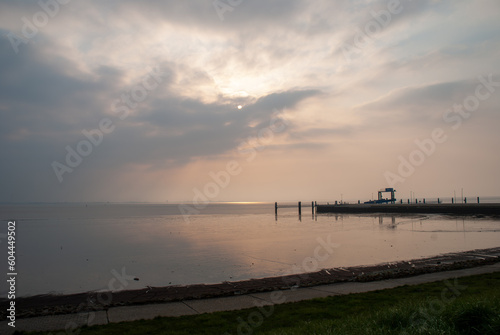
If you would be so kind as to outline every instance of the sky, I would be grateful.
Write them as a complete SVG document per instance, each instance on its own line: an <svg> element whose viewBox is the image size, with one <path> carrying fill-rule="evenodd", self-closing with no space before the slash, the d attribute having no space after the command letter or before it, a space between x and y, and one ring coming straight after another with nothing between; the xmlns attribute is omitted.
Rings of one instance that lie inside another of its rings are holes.
<svg viewBox="0 0 500 335"><path fill-rule="evenodd" d="M84 1L76 0L0 1L0 202L56 202L65 201L156 202L259 201L368 201L381 188L394 187L398 198L449 197L462 191L468 197L500 195L500 114L500 2L496 0L389 0L316 0Z"/></svg>

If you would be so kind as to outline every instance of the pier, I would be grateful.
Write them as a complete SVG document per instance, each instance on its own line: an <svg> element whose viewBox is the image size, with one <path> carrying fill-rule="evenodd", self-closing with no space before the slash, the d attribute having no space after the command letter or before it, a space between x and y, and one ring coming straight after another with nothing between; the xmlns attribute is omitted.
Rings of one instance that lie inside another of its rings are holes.
<svg viewBox="0 0 500 335"><path fill-rule="evenodd" d="M500 203L493 203L489 204L481 203L464 203L442 204L444 203L434 204L417 203L413 204L368 204L357 204L323 205L318 204L316 207L316 213L401 213L435 214L466 215L500 215Z"/></svg>

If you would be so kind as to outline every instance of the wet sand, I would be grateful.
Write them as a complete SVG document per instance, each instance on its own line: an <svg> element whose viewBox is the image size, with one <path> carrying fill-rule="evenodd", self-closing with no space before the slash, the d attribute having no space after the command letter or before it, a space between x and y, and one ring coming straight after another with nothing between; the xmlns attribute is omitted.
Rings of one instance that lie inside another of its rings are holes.
<svg viewBox="0 0 500 335"><path fill-rule="evenodd" d="M250 293L265 292L281 289L292 289L298 287L308 287L339 282L360 281L362 282L405 277L427 273L467 268L495 263L500 260L500 247L456 253L451 253L438 256L415 260L385 263L376 265L326 269L316 272L234 282L227 282L207 285L203 284L183 286L150 287L137 290L127 290L112 292L90 292L66 295L40 295L16 299L16 317L22 318L35 316L74 313L84 311L90 311L105 310L110 307L115 306L134 305L184 300L238 295ZM8 300L0 299L1 310L0 315L5 319Z"/></svg>

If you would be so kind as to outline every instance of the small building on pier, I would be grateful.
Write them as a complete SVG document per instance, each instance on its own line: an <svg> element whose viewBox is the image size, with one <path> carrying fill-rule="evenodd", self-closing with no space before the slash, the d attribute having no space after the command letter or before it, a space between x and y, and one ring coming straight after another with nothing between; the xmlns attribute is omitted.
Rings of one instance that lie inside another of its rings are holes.
<svg viewBox="0 0 500 335"><path fill-rule="evenodd" d="M379 190L378 193L378 198L377 200L373 200L366 202L363 203L367 204L375 204L390 203L394 204L396 201L395 194L396 190L393 188L384 188L386 189ZM385 193L390 193L391 197L389 198L384 198L383 195Z"/></svg>

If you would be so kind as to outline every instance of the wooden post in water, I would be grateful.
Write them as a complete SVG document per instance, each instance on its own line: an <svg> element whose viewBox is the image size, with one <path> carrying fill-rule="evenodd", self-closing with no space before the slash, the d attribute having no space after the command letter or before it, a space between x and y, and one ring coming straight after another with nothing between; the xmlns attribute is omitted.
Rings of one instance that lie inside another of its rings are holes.
<svg viewBox="0 0 500 335"><path fill-rule="evenodd" d="M454 198L452 198L452 204L454 204Z"/></svg>
<svg viewBox="0 0 500 335"><path fill-rule="evenodd" d="M299 200L298 205L298 212L300 216L301 214L301 203Z"/></svg>
<svg viewBox="0 0 500 335"><path fill-rule="evenodd" d="M479 205L480 201L480 198L478 196L477 198L477 202Z"/></svg>
<svg viewBox="0 0 500 335"><path fill-rule="evenodd" d="M465 196L464 198L464 202L466 205L467 201L467 198Z"/></svg>
<svg viewBox="0 0 500 335"><path fill-rule="evenodd" d="M423 198L423 202L425 205L426 201L425 198Z"/></svg>
<svg viewBox="0 0 500 335"><path fill-rule="evenodd" d="M438 204L440 204L440 198L438 198L437 201Z"/></svg>
<svg viewBox="0 0 500 335"><path fill-rule="evenodd" d="M314 205L314 201L312 201L311 203L312 211L313 216L314 214L315 206Z"/></svg>
<svg viewBox="0 0 500 335"><path fill-rule="evenodd" d="M275 202L275 215L277 215L278 211L278 204L279 203Z"/></svg>

